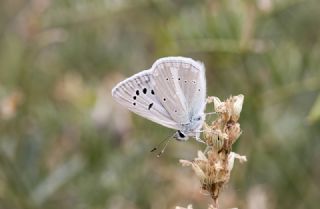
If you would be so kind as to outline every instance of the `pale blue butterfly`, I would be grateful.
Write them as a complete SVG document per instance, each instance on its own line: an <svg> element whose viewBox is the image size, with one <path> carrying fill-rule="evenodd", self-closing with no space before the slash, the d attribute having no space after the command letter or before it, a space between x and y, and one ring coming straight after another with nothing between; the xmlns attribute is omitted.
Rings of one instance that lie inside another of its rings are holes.
<svg viewBox="0 0 320 209"><path fill-rule="evenodd" d="M200 132L205 116L204 111L206 103L206 89L205 68L203 64L190 58L180 57L167 57L158 59L152 66L151 69L145 70L130 77L116 85L112 90L112 95L115 100L133 112L152 121L169 128L177 130L174 136L174 138L180 141L186 141L189 137L193 137L200 142Z"/></svg>

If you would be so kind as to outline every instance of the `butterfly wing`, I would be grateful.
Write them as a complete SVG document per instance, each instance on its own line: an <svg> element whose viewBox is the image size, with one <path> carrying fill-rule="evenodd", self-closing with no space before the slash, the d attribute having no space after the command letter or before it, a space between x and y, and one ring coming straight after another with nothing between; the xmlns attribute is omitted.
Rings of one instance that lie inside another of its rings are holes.
<svg viewBox="0 0 320 209"><path fill-rule="evenodd" d="M167 57L159 59L155 62L152 68L153 70L153 75L155 82L155 90L159 98L159 100L175 121L181 125L190 123L193 116L198 115L202 115L205 107L206 87L205 72L204 65L189 58L179 57Z"/></svg>
<svg viewBox="0 0 320 209"><path fill-rule="evenodd" d="M174 129L178 129L177 123L173 120L168 112L159 101L155 93L155 83L152 75L150 70L145 70L121 82L112 89L112 95L115 100L133 112L152 121L162 125L166 127Z"/></svg>
<svg viewBox="0 0 320 209"><path fill-rule="evenodd" d="M205 108L206 102L206 85L205 72L205 68L203 64L197 61L195 61L189 58L181 59L181 63L179 67L178 75L183 81L180 83L182 84L181 88L187 104L187 108L190 115L198 115L203 113Z"/></svg>

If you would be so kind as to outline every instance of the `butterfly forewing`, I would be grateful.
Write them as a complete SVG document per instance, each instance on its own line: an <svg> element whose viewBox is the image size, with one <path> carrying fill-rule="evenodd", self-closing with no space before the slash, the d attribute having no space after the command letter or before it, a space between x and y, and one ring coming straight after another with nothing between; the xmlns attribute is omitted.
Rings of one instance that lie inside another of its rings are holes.
<svg viewBox="0 0 320 209"><path fill-rule="evenodd" d="M203 113L205 107L206 91L205 69L203 64L192 60L192 61L188 62L188 61L183 62L181 66L182 70L179 71L179 75L178 75L181 80L181 87L187 103L188 109L189 114L193 115L197 115L198 114Z"/></svg>
<svg viewBox="0 0 320 209"><path fill-rule="evenodd" d="M150 70L145 70L121 82L112 90L112 94L116 101L126 107L133 112L152 121L160 124L169 128L178 129L177 123L173 120L168 112L162 105L157 98L156 93L153 77Z"/></svg>
<svg viewBox="0 0 320 209"><path fill-rule="evenodd" d="M153 66L153 74L155 82L155 89L160 101L165 108L178 124L186 124L191 122L190 120L194 115L203 113L205 104L206 87L204 73L205 75L204 65L189 58L177 57L160 58Z"/></svg>

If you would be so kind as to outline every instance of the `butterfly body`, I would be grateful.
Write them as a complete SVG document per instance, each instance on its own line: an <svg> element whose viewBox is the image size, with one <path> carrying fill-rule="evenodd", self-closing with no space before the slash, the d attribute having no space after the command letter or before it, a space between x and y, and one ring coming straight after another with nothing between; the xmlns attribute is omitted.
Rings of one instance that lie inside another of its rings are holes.
<svg viewBox="0 0 320 209"><path fill-rule="evenodd" d="M121 82L113 88L112 93L115 100L133 112L152 121L177 131L174 137L178 140L187 140L190 136L199 139L199 132L205 118L204 111L205 106L206 88L205 72L204 65L201 63L185 57L166 57L157 60L149 70L145 70L132 76Z"/></svg>

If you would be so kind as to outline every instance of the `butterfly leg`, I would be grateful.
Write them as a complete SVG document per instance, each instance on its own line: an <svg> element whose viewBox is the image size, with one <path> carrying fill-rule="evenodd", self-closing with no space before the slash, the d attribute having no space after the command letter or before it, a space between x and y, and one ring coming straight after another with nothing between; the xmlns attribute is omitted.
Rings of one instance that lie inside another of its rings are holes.
<svg viewBox="0 0 320 209"><path fill-rule="evenodd" d="M205 115L210 115L217 114L217 112L208 112L210 113L205 113Z"/></svg>
<svg viewBox="0 0 320 209"><path fill-rule="evenodd" d="M206 144L201 138L200 140L200 133L196 133L195 140L196 138L196 141Z"/></svg>
<svg viewBox="0 0 320 209"><path fill-rule="evenodd" d="M210 130L207 130L203 129L196 132L197 133L204 133L202 132L212 133L214 131Z"/></svg>
<svg viewBox="0 0 320 209"><path fill-rule="evenodd" d="M197 139L195 140L204 144L206 144L203 140L198 137L194 138Z"/></svg>

